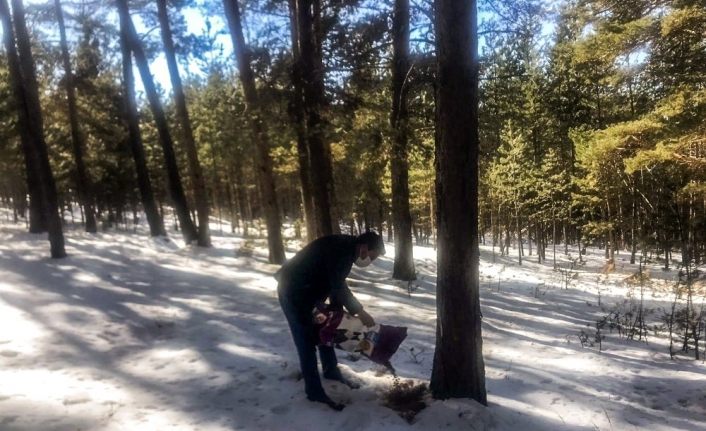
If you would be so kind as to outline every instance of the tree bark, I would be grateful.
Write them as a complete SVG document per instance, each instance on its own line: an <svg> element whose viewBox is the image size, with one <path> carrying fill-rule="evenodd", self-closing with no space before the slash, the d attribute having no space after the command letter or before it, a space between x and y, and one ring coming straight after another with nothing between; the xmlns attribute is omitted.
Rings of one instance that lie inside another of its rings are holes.
<svg viewBox="0 0 706 431"><path fill-rule="evenodd" d="M25 165L25 177L29 199L29 213L28 228L30 233L41 233L47 231L47 223L43 209L41 184L38 174L39 170L37 163L30 131L25 91L20 70L19 59L15 44L14 32L8 6L6 0L0 0L0 15L4 29L3 38L8 63L9 75L18 115L18 129Z"/></svg>
<svg viewBox="0 0 706 431"><path fill-rule="evenodd" d="M434 5L438 76L437 87L436 126L436 183L438 242L437 316L436 345L430 387L434 398L469 397L487 406L484 364L482 352L481 318L479 294L478 199L478 162L479 148L478 125L478 79L479 73L476 0L435 0Z"/></svg>
<svg viewBox="0 0 706 431"><path fill-rule="evenodd" d="M325 133L326 123L321 114L325 101L323 75L323 66L318 47L317 33L314 28L320 12L318 5L319 0L295 0L299 58L298 66L303 86L302 92L310 166L311 191L314 209L316 212L317 236L329 235L337 231L337 220L332 216L334 199L332 165L330 151L327 147L325 140Z"/></svg>
<svg viewBox="0 0 706 431"><path fill-rule="evenodd" d="M515 214L517 234L518 259L518 263L521 267L522 263L523 249L522 234L520 218L518 203L516 203L515 208Z"/></svg>
<svg viewBox="0 0 706 431"><path fill-rule="evenodd" d="M97 233L96 219L94 209L94 199L91 180L88 175L84 160L85 142L79 125L75 86L69 53L62 7L60 0L55 0L55 9L60 32L60 40L62 61L65 73L64 78L67 96L68 110L74 157L76 165L76 171L77 175L76 182L78 198L83 208L83 213L85 217L85 231L91 233Z"/></svg>
<svg viewBox="0 0 706 431"><path fill-rule="evenodd" d="M304 215L308 241L313 241L316 237L317 228L316 215L312 194L312 189L309 147L307 139L306 123L304 107L304 85L302 77L300 51L299 52L298 18L296 0L289 0L293 62L291 73L293 88L289 110L291 120L294 125L297 139L297 149Z"/></svg>
<svg viewBox="0 0 706 431"><path fill-rule="evenodd" d="M413 255L413 247L411 235L411 226L412 222L409 205L408 124L407 94L408 86L404 84L410 68L409 59L410 15L409 0L395 0L394 5L392 27L393 48L392 69L392 102L390 122L393 130L392 151L391 150L392 209L395 238L395 256L393 270L393 278L408 281L416 279Z"/></svg>
<svg viewBox="0 0 706 431"><path fill-rule="evenodd" d="M197 245L204 247L211 247L211 242L209 224L209 209L208 194L205 183L202 168L198 158L198 154L182 84L177 64L171 28L169 22L166 0L157 0L158 14L163 44L173 91L177 117L180 123L183 141L187 156L190 176L193 188L194 199L198 218L198 232Z"/></svg>
<svg viewBox="0 0 706 431"><path fill-rule="evenodd" d="M48 151L43 132L43 122L37 81L29 34L27 30L24 13L24 7L21 0L12 0L12 15L14 20L15 32L13 37L12 22L8 5L6 0L0 0L0 16L3 22L5 38L5 44L8 51L8 57L13 57L11 66L13 79L13 91L17 100L20 127L24 129L24 134L31 161L27 166L33 168L34 172L27 172L27 176L33 175L39 184L41 212L46 223L50 244L51 258L62 258L66 256L61 218L58 209L58 201L55 183L49 160ZM13 39L17 38L17 50L15 50Z"/></svg>
<svg viewBox="0 0 706 431"><path fill-rule="evenodd" d="M250 124L256 143L257 174L264 206L264 210L268 233L269 262L278 264L283 263L285 259L284 247L282 241L280 212L277 200L272 161L269 151L270 147L269 140L264 127L259 97L256 88L254 75L251 67L248 49L245 43L241 21L241 17L237 0L223 0L225 10L239 71L239 76L242 84L246 106L249 113Z"/></svg>
<svg viewBox="0 0 706 431"><path fill-rule="evenodd" d="M127 26L121 22L120 29L120 36L122 59L124 110L125 121L128 132L128 141L135 164L137 179L137 183L142 203L150 230L150 236L166 235L163 217L156 203L149 174L144 147L139 127L139 120L135 96L133 66L126 30Z"/></svg>
<svg viewBox="0 0 706 431"><path fill-rule="evenodd" d="M557 268L556 255L556 244L557 240L556 235L556 218L554 210L554 206L552 206L552 231L553 253L553 267L556 271Z"/></svg>
<svg viewBox="0 0 706 431"><path fill-rule="evenodd" d="M184 240L188 243L198 239L196 228L190 216L187 202L182 185L172 139L165 114L151 74L146 56L129 14L127 0L117 0L118 11L121 24L125 26L128 45L134 56L154 118L163 152L167 177L168 188L173 206L180 223Z"/></svg>

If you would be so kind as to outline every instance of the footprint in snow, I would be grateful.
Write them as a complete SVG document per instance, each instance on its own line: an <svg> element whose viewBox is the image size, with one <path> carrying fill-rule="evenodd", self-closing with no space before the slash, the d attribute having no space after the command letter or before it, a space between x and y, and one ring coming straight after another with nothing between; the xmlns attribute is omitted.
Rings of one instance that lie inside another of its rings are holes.
<svg viewBox="0 0 706 431"><path fill-rule="evenodd" d="M290 405L282 404L284 405L279 405L271 408L270 411L275 414L283 414L287 413L290 409Z"/></svg>
<svg viewBox="0 0 706 431"><path fill-rule="evenodd" d="M64 398L63 403L65 406L81 404L91 401L90 397L84 396L73 396L75 397L70 397Z"/></svg>
<svg viewBox="0 0 706 431"><path fill-rule="evenodd" d="M8 425L16 421L19 417L20 416L6 416L0 418L0 425Z"/></svg>

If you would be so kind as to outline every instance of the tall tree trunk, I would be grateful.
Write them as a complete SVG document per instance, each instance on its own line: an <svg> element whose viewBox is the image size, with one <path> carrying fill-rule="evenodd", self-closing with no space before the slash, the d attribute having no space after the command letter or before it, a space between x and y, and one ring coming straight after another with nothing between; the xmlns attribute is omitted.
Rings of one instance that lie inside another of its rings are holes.
<svg viewBox="0 0 706 431"><path fill-rule="evenodd" d="M120 36L122 59L124 113L128 135L128 141L135 164L138 188L140 193L140 197L150 230L150 236L166 235L163 216L156 203L149 174L144 147L139 126L139 118L136 103L132 59L126 32L127 26L121 23Z"/></svg>
<svg viewBox="0 0 706 431"><path fill-rule="evenodd" d="M537 223L535 226L536 245L537 249L537 255L538 259L537 260L538 264L541 264L543 261L543 247L542 240L541 227L541 223Z"/></svg>
<svg viewBox="0 0 706 431"><path fill-rule="evenodd" d="M304 83L302 77L298 30L298 18L296 0L289 0L291 37L293 60L291 75L293 87L289 109L290 117L295 129L297 140L297 149L304 216L307 232L307 241L313 241L316 237L317 228L316 215L312 193L311 170L310 163L309 146L307 140L306 121L304 107Z"/></svg>
<svg viewBox="0 0 706 431"><path fill-rule="evenodd" d="M129 14L127 0L117 0L118 12L120 16L120 22L126 33L128 45L135 58L136 64L141 76L150 107L153 114L163 152L164 160L168 181L168 188L173 206L180 223L184 240L188 243L198 239L196 228L190 215L180 176L172 139L169 131L168 124L153 78L150 72L146 56Z"/></svg>
<svg viewBox="0 0 706 431"><path fill-rule="evenodd" d="M405 83L410 66L409 61L410 13L409 0L395 0L392 25L393 50L392 67L392 103L390 120L393 134L391 157L392 209L395 237L395 256L393 270L393 278L408 281L416 279L413 255L413 246L411 236L411 226L412 222L409 208L408 123L407 95L408 87Z"/></svg>
<svg viewBox="0 0 706 431"><path fill-rule="evenodd" d="M249 224L252 219L252 212L249 203L248 193L244 185L243 176L243 172L241 158L236 160L234 167L234 173L233 177L235 182L235 199L243 226L242 235L247 238L248 236L248 230Z"/></svg>
<svg viewBox="0 0 706 431"><path fill-rule="evenodd" d="M479 73L476 0L434 0L438 76L436 116L436 181L438 240L437 318L436 345L430 387L434 398L469 397L487 406L484 364L482 353L481 318L479 294L478 197L478 160L479 148L478 125L478 77Z"/></svg>
<svg viewBox="0 0 706 431"><path fill-rule="evenodd" d="M635 264L636 258L637 245L636 230L637 217L636 202L636 194L633 188L632 197L632 206L631 229L631 251L630 264Z"/></svg>
<svg viewBox="0 0 706 431"><path fill-rule="evenodd" d="M323 61L323 42L326 35L323 23L322 0L312 0L313 7L312 11L313 23L312 28L314 35L315 50L314 61L314 76L315 90L317 94L319 117L318 115L320 135L323 142L325 168L326 166L327 186L332 224L332 234L341 234L339 220L341 219L338 213L339 208L337 203L335 189L335 182L333 172L333 160L331 148L331 141L326 137L326 133L330 126L326 117L323 113L326 107L327 103L325 96L325 71Z"/></svg>
<svg viewBox="0 0 706 431"><path fill-rule="evenodd" d="M608 242L607 246L611 248L608 249L608 259L612 262L614 262L615 242L615 235L614 230L612 226L612 213L610 203L607 198L607 219L610 224L608 236Z"/></svg>
<svg viewBox="0 0 706 431"><path fill-rule="evenodd" d="M569 243L567 233L567 225L565 220L562 224L562 233L564 244L564 255L567 256L568 254L568 247Z"/></svg>
<svg viewBox="0 0 706 431"><path fill-rule="evenodd" d="M77 179L76 183L79 202L83 208L83 213L85 216L85 231L91 233L97 233L97 228L93 202L94 200L91 180L88 175L84 160L84 156L85 142L79 125L75 86L69 53L62 7L60 0L55 0L55 9L60 32L60 43L61 47L62 61L65 73L64 79L66 88L69 118L74 156L76 167Z"/></svg>
<svg viewBox="0 0 706 431"><path fill-rule="evenodd" d="M579 261L582 262L583 262L583 252L581 239L582 237L580 229L577 229L577 242L579 254Z"/></svg>
<svg viewBox="0 0 706 431"><path fill-rule="evenodd" d="M492 202L491 200L490 209L490 221L491 237L492 245L491 249L492 255L492 262L495 263L496 259L495 247L497 243L497 221L495 216L494 218L494 214Z"/></svg>
<svg viewBox="0 0 706 431"><path fill-rule="evenodd" d="M556 218L555 213L554 206L552 206L552 231L553 253L553 268L557 270L556 253L556 244L557 240L556 233Z"/></svg>
<svg viewBox="0 0 706 431"><path fill-rule="evenodd" d="M236 58L238 65L239 75L243 88L245 101L249 114L250 125L256 141L257 174L263 202L268 234L269 262L274 263L283 263L285 259L284 249L281 232L281 223L279 207L277 200L272 161L269 151L270 147L269 140L264 127L260 102L256 88L254 75L251 67L249 53L245 41L242 28L240 12L237 0L223 0Z"/></svg>
<svg viewBox="0 0 706 431"><path fill-rule="evenodd" d="M323 66L318 47L317 33L314 28L318 17L315 12L320 13L318 5L319 0L295 0L299 60L298 65L303 85L303 98L310 166L311 191L317 224L317 236L330 235L336 231L337 221L333 216L333 178L330 153L325 141L325 132L326 124L320 112L325 104L324 93Z"/></svg>
<svg viewBox="0 0 706 431"><path fill-rule="evenodd" d="M429 207L430 213L430 234L432 238L433 244L434 249L436 250L436 246L437 240L435 235L436 229L436 213L434 204L435 198L434 192L435 188L435 184L432 183L429 188L430 190L429 195L430 193L430 203Z"/></svg>
<svg viewBox="0 0 706 431"><path fill-rule="evenodd" d="M190 176L193 188L194 200L198 217L198 232L197 245L204 247L211 247L209 224L209 208L208 195L201 165L198 158L198 154L182 84L177 64L175 50L168 15L166 0L157 0L158 14L163 44L173 91L177 117L180 123L183 141L187 156Z"/></svg>
<svg viewBox="0 0 706 431"><path fill-rule="evenodd" d="M28 117L28 109L26 105L26 93L22 79L19 59L15 44L14 31L8 5L6 0L0 0L0 15L4 29L3 40L8 61L9 75L18 115L18 128L25 165L25 176L29 198L29 213L28 228L30 233L41 233L47 231L47 222L43 208L43 199L40 179L38 174L39 170L37 163Z"/></svg>
<svg viewBox="0 0 706 431"><path fill-rule="evenodd" d="M515 209L515 214L517 234L518 259L518 263L521 267L522 264L523 248L522 234L520 218L519 209L516 202Z"/></svg>
<svg viewBox="0 0 706 431"><path fill-rule="evenodd" d="M27 176L34 175L39 185L42 211L48 232L51 254L51 258L62 258L66 256L61 218L58 208L58 201L56 187L49 160L48 151L43 132L43 122L35 66L31 50L30 38L26 26L24 8L21 0L12 0L12 13L16 32L14 38L9 9L6 0L2 0L0 7L0 16L3 22L6 48L8 49L8 57L13 57L12 64L13 88L17 102L20 127L25 128L24 134L27 140L29 153L33 161L28 165L36 170L32 172L27 172ZM17 50L15 50L13 40L16 36Z"/></svg>

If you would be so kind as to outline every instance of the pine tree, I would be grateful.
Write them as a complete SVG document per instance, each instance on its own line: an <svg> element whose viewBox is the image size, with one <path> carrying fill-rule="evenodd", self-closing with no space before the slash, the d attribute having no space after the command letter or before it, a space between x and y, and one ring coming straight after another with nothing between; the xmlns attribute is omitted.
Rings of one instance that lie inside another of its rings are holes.
<svg viewBox="0 0 706 431"><path fill-rule="evenodd" d="M392 94L392 105L390 122L393 129L391 160L392 198L392 212L395 240L395 259L393 269L393 278L408 281L416 279L413 256L412 237L411 227L412 223L409 206L409 174L408 151L408 121L407 94L409 86L406 81L410 71L410 66L408 57L410 30L410 23L409 0L395 0L394 4L392 34L393 41L392 78L393 89Z"/></svg>
<svg viewBox="0 0 706 431"><path fill-rule="evenodd" d="M174 100L182 134L183 142L188 158L188 163L198 218L198 245L208 248L211 244L209 226L209 212L208 193L206 187L194 137L189 113L177 64L175 50L169 20L166 0L157 0L158 14L163 44L173 90Z"/></svg>
<svg viewBox="0 0 706 431"><path fill-rule="evenodd" d="M77 105L74 75L72 71L64 20L64 16L60 0L54 0L55 10L60 32L60 40L62 61L64 69L64 83L66 90L74 157L76 165L77 189L78 195L82 206L85 217L85 228L86 232L93 233L97 233L97 227L94 206L93 188L92 183L88 175L84 160L85 146L84 137L79 125L79 118Z"/></svg>
<svg viewBox="0 0 706 431"><path fill-rule="evenodd" d="M472 0L436 0L434 4L437 58L438 65L436 135L436 184L438 235L437 321L435 354L430 387L435 398L468 397L487 405L481 329L479 291L478 200L478 78L479 74L476 3Z"/></svg>
<svg viewBox="0 0 706 431"><path fill-rule="evenodd" d="M129 13L127 0L116 0L118 11L128 47L134 56L140 74L159 135L159 139L163 152L166 171L168 179L167 183L169 194L181 227L183 237L187 243L198 240L198 234L191 217L182 184L173 143L165 114L150 71L147 59Z"/></svg>
<svg viewBox="0 0 706 431"><path fill-rule="evenodd" d="M122 57L123 91L125 121L128 129L128 141L135 165L139 192L150 230L151 236L166 235L163 219L158 210L147 165L144 146L141 135L135 93L132 57L127 24L124 20L129 19L129 14L120 14L120 42Z"/></svg>
<svg viewBox="0 0 706 431"><path fill-rule="evenodd" d="M0 17L3 22L5 37L5 43L10 63L11 77L18 109L19 122L25 136L29 156L33 161L27 165L35 170L28 171L26 175L35 177L40 186L41 209L47 224L52 258L62 258L66 256L61 218L59 214L57 191L49 159L47 147L44 136L44 127L39 97L39 93L34 61L32 54L29 34L26 26L24 7L21 0L12 0L12 22L6 0L1 0L0 5ZM13 40L16 36L17 46L16 52ZM14 20L14 32L12 25Z"/></svg>
<svg viewBox="0 0 706 431"><path fill-rule="evenodd" d="M240 11L237 0L224 0L224 5L237 62L240 80L242 84L245 102L249 111L249 119L252 132L256 142L257 175L260 189L265 208L265 215L268 233L269 262L274 263L284 263L285 257L281 231L281 224L279 204L277 200L271 157L269 153L270 145L268 136L263 123L264 119L247 48L243 34Z"/></svg>

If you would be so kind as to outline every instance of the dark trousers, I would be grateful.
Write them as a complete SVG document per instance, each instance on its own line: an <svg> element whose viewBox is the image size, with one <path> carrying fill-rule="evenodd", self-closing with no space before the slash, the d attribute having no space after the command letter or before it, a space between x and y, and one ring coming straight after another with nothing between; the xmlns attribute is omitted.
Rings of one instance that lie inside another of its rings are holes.
<svg viewBox="0 0 706 431"><path fill-rule="evenodd" d="M299 358L301 370L305 384L305 391L308 398L316 399L325 396L318 370L316 355L316 348L318 344L318 335L313 324L311 310L300 310L296 308L282 291L281 286L278 290L279 301L289 325ZM318 346L322 369L325 377L335 379L339 373L336 356L333 346Z"/></svg>

